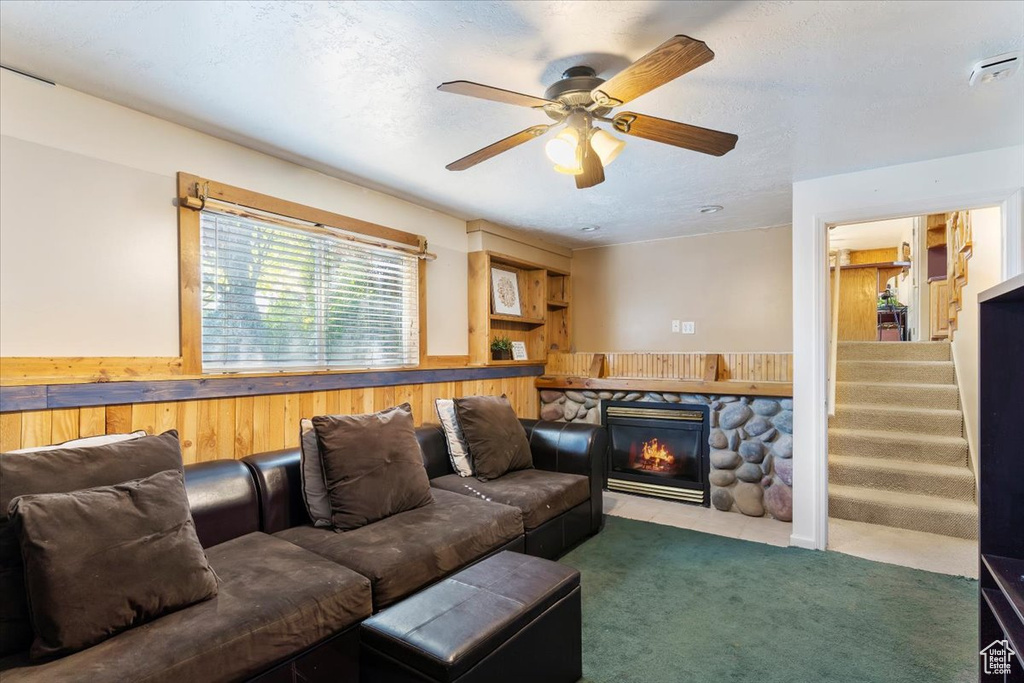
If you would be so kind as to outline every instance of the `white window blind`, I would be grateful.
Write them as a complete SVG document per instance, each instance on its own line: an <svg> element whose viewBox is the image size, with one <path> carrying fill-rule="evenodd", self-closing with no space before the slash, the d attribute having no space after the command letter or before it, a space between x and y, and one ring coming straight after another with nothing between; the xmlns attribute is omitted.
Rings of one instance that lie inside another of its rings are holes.
<svg viewBox="0 0 1024 683"><path fill-rule="evenodd" d="M202 285L202 359L204 372L383 368L415 365L418 361L418 259L414 256L321 233L289 228L256 219L202 210L201 215Z"/></svg>

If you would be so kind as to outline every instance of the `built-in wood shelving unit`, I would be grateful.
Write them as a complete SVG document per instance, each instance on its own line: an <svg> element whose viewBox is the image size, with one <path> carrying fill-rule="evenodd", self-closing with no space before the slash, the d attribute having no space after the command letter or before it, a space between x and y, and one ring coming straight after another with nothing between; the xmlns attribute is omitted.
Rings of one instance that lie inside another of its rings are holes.
<svg viewBox="0 0 1024 683"><path fill-rule="evenodd" d="M568 272L492 251L481 251L469 253L469 337L470 363L478 365L524 365L542 363L550 350L568 350L570 341L571 282ZM501 315L493 312L491 286L491 270L494 266L517 273L522 316ZM526 344L528 361L491 360L490 342L497 336L507 336L513 341L521 341Z"/></svg>

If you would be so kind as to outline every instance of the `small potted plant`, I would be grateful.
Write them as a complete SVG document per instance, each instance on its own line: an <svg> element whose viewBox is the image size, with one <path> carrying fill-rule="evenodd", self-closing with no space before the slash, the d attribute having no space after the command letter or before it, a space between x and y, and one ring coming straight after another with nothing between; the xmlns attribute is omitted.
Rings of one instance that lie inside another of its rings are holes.
<svg viewBox="0 0 1024 683"><path fill-rule="evenodd" d="M492 360L510 360L512 357L512 344L509 336L499 336L494 338L490 345L492 356Z"/></svg>

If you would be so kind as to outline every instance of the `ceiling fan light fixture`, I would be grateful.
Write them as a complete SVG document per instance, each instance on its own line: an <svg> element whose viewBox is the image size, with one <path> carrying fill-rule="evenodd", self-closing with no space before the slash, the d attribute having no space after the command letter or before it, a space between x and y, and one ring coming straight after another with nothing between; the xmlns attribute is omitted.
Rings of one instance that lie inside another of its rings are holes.
<svg viewBox="0 0 1024 683"><path fill-rule="evenodd" d="M562 131L554 138L548 141L545 146L545 152L549 159L555 164L554 169L562 174L577 175L583 172L579 160L578 150L579 146L579 134L575 128L568 127Z"/></svg>
<svg viewBox="0 0 1024 683"><path fill-rule="evenodd" d="M626 142L615 137L602 129L596 128L592 130L590 142L592 147L605 168L614 161L626 145Z"/></svg>

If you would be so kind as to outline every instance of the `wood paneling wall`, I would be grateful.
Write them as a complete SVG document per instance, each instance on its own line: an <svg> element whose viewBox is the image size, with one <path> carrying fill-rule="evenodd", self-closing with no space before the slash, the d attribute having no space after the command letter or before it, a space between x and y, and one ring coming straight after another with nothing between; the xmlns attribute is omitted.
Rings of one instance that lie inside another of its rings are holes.
<svg viewBox="0 0 1024 683"><path fill-rule="evenodd" d="M185 463L225 458L241 458L248 454L299 446L299 418L325 414L351 414L372 412L406 402L411 404L417 425L436 421L434 399L476 395L507 395L519 417L538 417L538 396L532 376L516 377L269 395L243 396L203 400L117 405L4 413L0 414L0 451L59 443L71 439L108 433L121 433L141 429L155 434L172 428L178 430Z"/></svg>
<svg viewBox="0 0 1024 683"><path fill-rule="evenodd" d="M645 378L702 380L704 373L706 354L698 353L606 353L606 378ZM719 364L718 380L792 382L792 353L721 353ZM546 368L547 374L588 376L595 353L550 353Z"/></svg>

